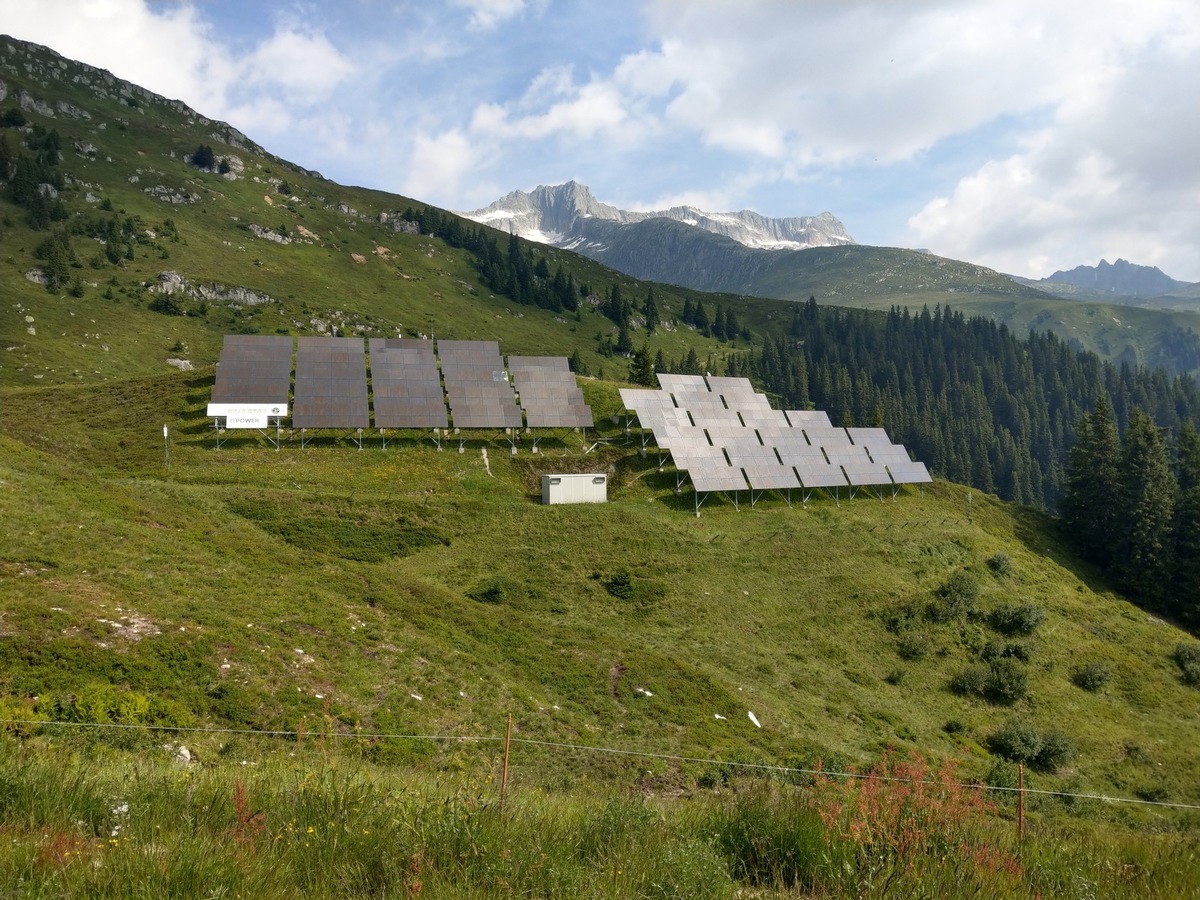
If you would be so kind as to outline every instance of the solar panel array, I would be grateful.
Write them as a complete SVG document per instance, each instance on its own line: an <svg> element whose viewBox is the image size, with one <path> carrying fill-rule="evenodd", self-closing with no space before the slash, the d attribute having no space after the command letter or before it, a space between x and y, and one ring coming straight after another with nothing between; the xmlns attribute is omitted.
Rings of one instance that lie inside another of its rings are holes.
<svg viewBox="0 0 1200 900"><path fill-rule="evenodd" d="M287 406L290 392L292 365L292 339L285 336L225 335L211 398L213 404L265 404Z"/></svg>
<svg viewBox="0 0 1200 900"><path fill-rule="evenodd" d="M593 417L565 357L511 356L512 383L495 341L438 341L435 354L433 341L371 338L369 342L374 421L377 428L447 428L452 418L455 428L508 428L593 427ZM370 427L370 405L367 388L367 359L361 338L301 337L298 343L292 425L300 429ZM292 379L292 337L228 335L225 339L210 404L213 416L225 416L223 406L278 405L281 418L287 416ZM514 385L520 385L520 405Z"/></svg>
<svg viewBox="0 0 1200 900"><path fill-rule="evenodd" d="M522 414L495 341L472 341L438 340L437 347L448 397L451 417L455 428L521 428Z"/></svg>
<svg viewBox="0 0 1200 900"><path fill-rule="evenodd" d="M375 427L380 428L445 428L448 424L446 404L432 341L409 339L387 339L371 338L369 344Z"/></svg>
<svg viewBox="0 0 1200 900"><path fill-rule="evenodd" d="M298 345L294 405L291 424L298 428L364 428L370 425L369 417L364 344L361 338L300 337Z"/></svg>
<svg viewBox="0 0 1200 900"><path fill-rule="evenodd" d="M509 356L508 363L525 417L526 425L531 428L572 427L591 428L594 424L591 410L577 384L566 357L545 357Z"/></svg>
<svg viewBox="0 0 1200 900"><path fill-rule="evenodd" d="M662 390L626 389L619 391L626 409L634 411L642 427L651 430L659 447L669 451L678 470L687 472L697 492L804 488L808 489L928 483L931 479L924 464L911 461L904 446L892 444L883 429L850 429L834 427L825 412L771 410L767 396L756 393L748 379L659 374Z"/></svg>

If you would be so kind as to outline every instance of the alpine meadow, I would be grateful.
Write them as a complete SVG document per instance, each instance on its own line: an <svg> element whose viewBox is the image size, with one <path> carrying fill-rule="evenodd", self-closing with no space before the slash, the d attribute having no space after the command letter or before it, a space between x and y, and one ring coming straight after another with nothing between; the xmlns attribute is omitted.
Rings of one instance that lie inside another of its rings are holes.
<svg viewBox="0 0 1200 900"><path fill-rule="evenodd" d="M1200 897L1200 437L1199 363L1187 311L1124 310L1144 324L1131 345L1110 346L1089 303L1054 297L976 265L880 247L800 249L761 276L775 293L712 292L633 277L571 250L534 243L412 198L338 184L277 157L229 125L46 48L0 35L0 843L0 892L16 897ZM595 421L591 428L307 429L217 429L209 412L226 336L325 338L497 342L503 357L564 357ZM871 489L698 491L622 398L622 389L659 387L658 375L745 379L779 411L825 411L836 428L884 429L934 480ZM543 504L544 475L603 475L606 503ZM694 240L683 223L649 219L638 227Z"/></svg>

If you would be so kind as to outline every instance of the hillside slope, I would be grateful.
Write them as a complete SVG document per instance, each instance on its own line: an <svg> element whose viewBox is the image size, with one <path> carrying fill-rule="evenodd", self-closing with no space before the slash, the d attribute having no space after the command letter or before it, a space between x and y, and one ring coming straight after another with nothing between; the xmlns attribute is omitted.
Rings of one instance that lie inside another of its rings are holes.
<svg viewBox="0 0 1200 900"><path fill-rule="evenodd" d="M0 80L28 123L0 130L12 151L59 135L62 215L34 229L33 210L5 196L0 271L5 307L0 323L0 512L8 526L0 560L0 695L7 716L292 730L333 717L339 726L388 733L492 734L509 711L523 735L631 750L778 760L865 760L891 744L964 757L971 776L989 776L997 760L987 741L1009 718L1064 731L1080 755L1036 777L1045 784L1198 801L1191 761L1198 707L1170 657L1185 635L1123 601L1064 551L1049 520L947 483L889 502L816 500L805 509L769 495L751 509L714 496L695 517L690 493L624 439L615 381L583 381L601 430L544 440L539 454L473 435L461 454L412 435L361 450L330 434L301 451L293 438L278 452L249 434L216 451L205 411L222 333L408 335L500 340L504 353L581 353L594 371L623 376L629 363L596 352L617 327L595 308L613 286L640 298L650 288L565 251L518 249L592 287L575 313L520 306L486 290L471 254L410 228L407 199L332 183L273 158L217 122L40 49L0 40ZM611 504L547 509L536 502L542 472L599 470L611 474ZM688 327L664 327L646 340L651 353L713 355L730 349ZM953 677L982 666L1027 682L1026 694L950 690ZM1028 605L1046 614L1031 636L1003 634L994 623L1005 604ZM635 774L628 759L550 759L545 771ZM432 746L389 737L370 746L381 761L428 760ZM876 262L852 269L861 292L886 306L887 291L869 294L870 273L888 265L887 251L839 247ZM942 609L946 585L966 579L980 589L975 608ZM746 300L752 325L790 320L790 305ZM1104 690L1084 691L1071 678L1090 663L1109 668ZM666 319L693 294L654 287ZM207 145L220 163L202 172L187 160ZM66 280L52 291L41 282L58 259ZM687 783L697 772L676 767L670 777ZM944 284L958 285L963 271L953 264Z"/></svg>
<svg viewBox="0 0 1200 900"><path fill-rule="evenodd" d="M343 726L384 733L492 734L510 711L522 736L647 752L786 760L865 760L890 745L964 757L968 772L985 777L993 765L987 738L1010 719L1062 730L1079 749L1079 758L1037 783L1197 802L1200 792L1190 762L1198 714L1194 689L1183 685L1170 654L1186 636L1107 592L1071 559L1042 518L946 483L890 501L815 498L806 509L769 495L752 508L712 496L696 518L689 495L674 497L675 479L623 443L618 425L588 454L577 436L509 456L472 441L463 454L416 439L359 451L341 440L274 451L258 437L243 437L216 451L202 414L210 375L179 374L132 381L126 386L4 391L1 512L12 534L0 565L5 708L9 716L118 714L120 697L149 697L141 721L294 730L330 711ZM1005 703L954 693L950 680L994 651L1020 654L1029 694ZM543 508L537 500L541 472L609 471L610 504ZM1046 615L1031 635L1005 635L989 624L989 612L1013 603L1031 605ZM939 588L964 575L981 588L975 613L936 615ZM436 748L384 740L375 747L380 759L423 759ZM1078 688L1071 677L1092 662L1105 665L1112 678L1098 693ZM611 387L591 384L588 397L602 417L619 405ZM170 469L165 469L161 422L171 426Z"/></svg>

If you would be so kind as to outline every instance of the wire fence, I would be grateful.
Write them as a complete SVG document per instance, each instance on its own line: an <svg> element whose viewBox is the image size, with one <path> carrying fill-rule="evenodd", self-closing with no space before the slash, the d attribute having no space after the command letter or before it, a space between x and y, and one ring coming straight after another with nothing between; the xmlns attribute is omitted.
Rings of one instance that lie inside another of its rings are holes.
<svg viewBox="0 0 1200 900"><path fill-rule="evenodd" d="M731 769L841 779L870 779L907 784L934 785L941 782L930 779L918 779L867 772L836 771L670 754L497 735L440 735L350 731L332 731L298 732L294 730L265 730L194 726L176 726L11 719L0 719L0 726L51 727L145 731L188 734L201 734L296 738L304 734L316 737L363 740L416 740L439 742L512 744L680 763L707 765ZM1184 810L1200 811L1200 804L1195 804L1077 792L993 785L971 782L961 786L995 793L1020 794Z"/></svg>

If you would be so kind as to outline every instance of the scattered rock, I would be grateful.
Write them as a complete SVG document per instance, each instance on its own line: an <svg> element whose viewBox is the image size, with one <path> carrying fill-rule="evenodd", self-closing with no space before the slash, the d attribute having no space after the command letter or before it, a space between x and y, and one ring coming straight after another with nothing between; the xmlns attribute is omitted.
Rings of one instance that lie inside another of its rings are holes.
<svg viewBox="0 0 1200 900"><path fill-rule="evenodd" d="M286 245L292 242L289 237L259 225L251 223L247 225L247 229L258 237L278 243Z"/></svg>
<svg viewBox="0 0 1200 900"><path fill-rule="evenodd" d="M192 371L194 368L193 364L187 359L175 358L167 358L165 361L167 365L171 366L182 371Z"/></svg>
<svg viewBox="0 0 1200 900"><path fill-rule="evenodd" d="M188 204L197 202L201 199L200 195L185 191L171 188L163 185L158 185L153 187L145 188L144 192L152 197L174 205Z"/></svg>

